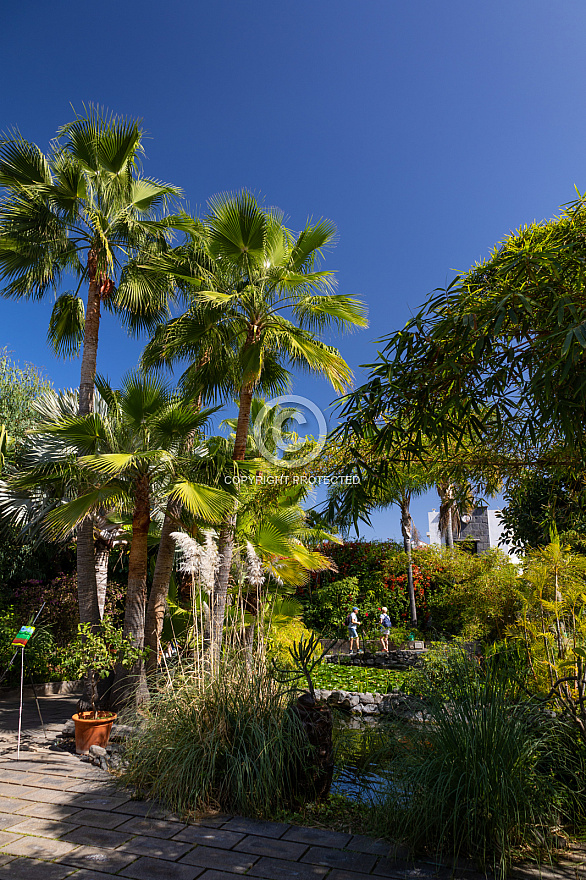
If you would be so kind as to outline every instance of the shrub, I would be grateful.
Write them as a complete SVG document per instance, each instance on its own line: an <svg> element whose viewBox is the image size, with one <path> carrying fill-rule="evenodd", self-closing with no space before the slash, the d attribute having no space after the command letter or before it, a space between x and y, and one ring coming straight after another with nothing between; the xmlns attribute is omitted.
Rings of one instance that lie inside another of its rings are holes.
<svg viewBox="0 0 586 880"><path fill-rule="evenodd" d="M154 696L139 735L129 742L123 779L178 811L204 811L213 807L252 816L270 816L291 803L296 788L297 768L306 763L308 754L305 736L295 716L287 711L287 697L262 666L252 671L233 658L224 662L215 679L194 671L178 676L172 684Z"/></svg>
<svg viewBox="0 0 586 880"><path fill-rule="evenodd" d="M31 674L35 682L43 682L62 678L62 671L59 665L54 637L49 627L39 626L25 649L25 682ZM0 611L0 675L5 671L15 651L12 641L22 625L27 623L28 618L24 618L10 606ZM20 679L20 657L15 662L6 675L2 682L3 687L17 685Z"/></svg>
<svg viewBox="0 0 586 880"><path fill-rule="evenodd" d="M442 670L443 687L449 695L447 702L436 690L436 668L429 677L426 694L431 719L419 732L403 733L394 740L390 784L383 804L376 808L379 828L406 842L413 851L432 850L445 855L474 857L482 865L505 873L515 850L526 845L538 850L549 845L548 833L563 817L575 819L579 799L576 794L584 784L584 760L574 753L573 766L568 765L567 728L544 720L531 701L512 700L510 677L503 674L503 666L491 658L483 663L471 659L459 650L447 651Z"/></svg>

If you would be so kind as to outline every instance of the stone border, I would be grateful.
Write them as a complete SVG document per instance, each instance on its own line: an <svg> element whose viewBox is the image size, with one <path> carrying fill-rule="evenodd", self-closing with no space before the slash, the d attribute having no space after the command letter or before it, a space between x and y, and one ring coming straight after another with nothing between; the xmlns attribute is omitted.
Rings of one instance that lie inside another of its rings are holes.
<svg viewBox="0 0 586 880"><path fill-rule="evenodd" d="M375 719L376 717L392 715L402 719L423 722L424 718L421 702L418 698L400 692L397 687L391 692L383 695L377 692L373 693L351 692L340 690L315 689L315 697L317 701L325 702L332 707L354 716L358 716Z"/></svg>
<svg viewBox="0 0 586 880"><path fill-rule="evenodd" d="M421 657L427 649L410 649L406 650L392 650L387 653L365 651L361 653L351 655L343 653L327 655L324 659L326 663L347 666L369 667L373 668L395 670L405 670L418 665Z"/></svg>

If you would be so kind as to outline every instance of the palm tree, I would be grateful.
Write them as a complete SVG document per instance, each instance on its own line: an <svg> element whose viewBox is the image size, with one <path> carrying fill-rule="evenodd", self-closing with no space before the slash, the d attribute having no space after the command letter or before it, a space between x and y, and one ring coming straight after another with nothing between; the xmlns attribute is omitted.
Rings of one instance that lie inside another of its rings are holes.
<svg viewBox="0 0 586 880"><path fill-rule="evenodd" d="M326 247L334 241L335 229L329 221L309 224L297 235L284 226L282 213L261 207L253 195L244 191L236 195L225 194L214 197L209 204L209 211L193 236L191 249L178 252L175 264L171 259L158 263L162 268L175 274L183 282L192 283L192 307L186 314L162 327L154 341L156 351L147 352L147 362L157 361L171 364L189 355L190 350L204 340L213 322L227 352L233 353L239 373L238 412L232 456L236 463L245 459L252 400L264 375L271 374L279 384L286 379L288 366L323 376L340 392L350 383L351 371L337 350L323 343L315 333L331 327L340 330L367 324L363 305L354 298L334 293L332 272L320 270L317 264ZM221 645L227 593L234 549L237 510L236 505L220 530L219 549L222 558L217 579L213 608L214 654L218 657Z"/></svg>
<svg viewBox="0 0 586 880"><path fill-rule="evenodd" d="M78 413L83 416L93 411L98 341L102 305L118 314L134 329L150 327L167 315L171 287L168 276L144 267L144 255L165 250L171 219L162 217L170 197L180 194L177 188L143 176L140 171L143 133L138 121L115 116L90 105L86 112L61 128L47 155L17 132L0 140L0 186L4 191L0 207L0 294L9 298L42 299L71 278L77 286L74 293L63 293L56 301L50 321L49 338L57 353L74 356L82 349ZM81 622L98 623L92 523L88 519L77 527L78 588ZM88 284L86 309L78 294L83 283Z"/></svg>
<svg viewBox="0 0 586 880"><path fill-rule="evenodd" d="M79 465L90 473L94 484L91 491L53 510L46 518L48 526L57 537L67 534L84 518L104 507L130 512L132 519L128 580L123 631L141 649L144 645L147 586L147 546L152 509L156 499L165 503L168 498L176 498L204 522L219 522L232 500L223 490L189 481L181 464L181 449L186 437L201 428L209 416L209 411L198 412L171 393L166 385L153 377L146 378L134 373L126 377L121 391L115 391L102 379L96 384L108 410L107 419L96 413L65 419L42 427L42 432L54 434L93 452L79 458ZM129 673L119 668L115 685L115 702L120 705L146 697L141 664Z"/></svg>
<svg viewBox="0 0 586 880"><path fill-rule="evenodd" d="M53 435L35 432L28 434L18 449L17 458L4 480L0 482L0 519L16 526L22 535L27 534L33 539L43 534L46 517L54 509L78 496L82 486L88 488L88 473L79 465L78 457L90 450ZM115 544L126 543L127 534L119 525L109 520L107 511L103 510L92 517L92 530L95 537L95 572L99 616L103 617L106 598L108 563L111 549ZM47 389L31 403L31 411L39 425L75 417L78 412L78 393L74 391L57 392ZM108 417L107 407L98 394L94 405L103 419Z"/></svg>

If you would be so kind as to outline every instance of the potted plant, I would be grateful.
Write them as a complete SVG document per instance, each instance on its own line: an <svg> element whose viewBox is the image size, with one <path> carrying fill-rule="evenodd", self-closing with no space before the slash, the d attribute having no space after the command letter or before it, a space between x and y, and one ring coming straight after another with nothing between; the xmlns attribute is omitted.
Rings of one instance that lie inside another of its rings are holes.
<svg viewBox="0 0 586 880"><path fill-rule="evenodd" d="M114 626L110 618L104 617L98 631L94 630L89 623L79 624L77 637L68 647L66 655L62 663L65 669L74 671L82 677L88 677L91 706L91 711L80 711L72 716L75 726L76 753L87 754L91 745L106 746L117 713L98 709L97 704L97 680L105 678L112 672L118 663L128 668L143 656L144 651L133 645L129 637L124 637L121 631Z"/></svg>

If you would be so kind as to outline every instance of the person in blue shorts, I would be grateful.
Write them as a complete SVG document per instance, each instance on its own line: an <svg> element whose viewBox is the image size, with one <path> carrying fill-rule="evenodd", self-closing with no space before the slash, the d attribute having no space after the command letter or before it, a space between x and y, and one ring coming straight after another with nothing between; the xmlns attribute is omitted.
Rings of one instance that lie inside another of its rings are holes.
<svg viewBox="0 0 586 880"><path fill-rule="evenodd" d="M359 639L357 631L357 628L360 624L357 613L359 609L354 607L348 617L348 629L350 644L350 649L349 653L353 655L354 651L353 649L355 645L356 652L359 652Z"/></svg>
<svg viewBox="0 0 586 880"><path fill-rule="evenodd" d="M379 618L380 628L380 640L383 652L388 653L389 649L389 638L390 628L392 627L392 623L388 613L388 608L383 606L381 609L381 613Z"/></svg>

